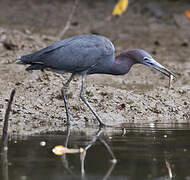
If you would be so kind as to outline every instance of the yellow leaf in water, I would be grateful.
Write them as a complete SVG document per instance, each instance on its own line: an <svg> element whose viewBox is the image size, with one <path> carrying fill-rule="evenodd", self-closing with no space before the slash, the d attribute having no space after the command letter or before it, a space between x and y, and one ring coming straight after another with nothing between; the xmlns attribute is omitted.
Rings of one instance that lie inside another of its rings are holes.
<svg viewBox="0 0 190 180"><path fill-rule="evenodd" d="M71 154L76 153L81 153L85 150L83 148L75 149L70 149L61 145L59 145L55 146L52 150L52 152L56 155L60 156L66 154L67 153Z"/></svg>
<svg viewBox="0 0 190 180"><path fill-rule="evenodd" d="M57 145L59 146L55 146L52 150L52 152L56 155L63 155L66 150L67 150L69 149L61 145Z"/></svg>
<svg viewBox="0 0 190 180"><path fill-rule="evenodd" d="M112 15L121 15L127 8L128 4L128 0L119 0L117 4L115 6L113 10Z"/></svg>

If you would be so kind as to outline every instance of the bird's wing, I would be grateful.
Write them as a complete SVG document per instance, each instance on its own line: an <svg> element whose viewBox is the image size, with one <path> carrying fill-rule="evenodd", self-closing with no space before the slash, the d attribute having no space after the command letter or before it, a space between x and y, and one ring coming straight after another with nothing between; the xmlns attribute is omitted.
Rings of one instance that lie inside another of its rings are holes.
<svg viewBox="0 0 190 180"><path fill-rule="evenodd" d="M73 40L73 37L69 38L68 38L64 40L59 41L50 45L47 47L33 53L22 56L17 59L20 60L21 60L23 64L28 64L35 63L40 61L40 57L47 53L51 53L49 52L54 51L59 48L67 46L68 43L69 45L69 42Z"/></svg>
<svg viewBox="0 0 190 180"><path fill-rule="evenodd" d="M110 55L114 53L114 47L112 43L106 38L102 36L90 35L83 35L79 36L75 36L53 44L35 53L25 56L23 56L23 59L27 59L27 57L30 64L35 63L41 63L46 67L53 69L62 71L75 72L79 72L84 71L98 63L98 61L101 61L103 57Z"/></svg>

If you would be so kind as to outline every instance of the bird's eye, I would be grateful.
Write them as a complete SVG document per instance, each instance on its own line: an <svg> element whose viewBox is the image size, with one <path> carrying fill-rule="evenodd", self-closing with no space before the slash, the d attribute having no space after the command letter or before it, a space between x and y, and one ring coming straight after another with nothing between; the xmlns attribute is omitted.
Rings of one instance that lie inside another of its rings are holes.
<svg viewBox="0 0 190 180"><path fill-rule="evenodd" d="M148 61L150 59L146 57L143 58L144 61Z"/></svg>

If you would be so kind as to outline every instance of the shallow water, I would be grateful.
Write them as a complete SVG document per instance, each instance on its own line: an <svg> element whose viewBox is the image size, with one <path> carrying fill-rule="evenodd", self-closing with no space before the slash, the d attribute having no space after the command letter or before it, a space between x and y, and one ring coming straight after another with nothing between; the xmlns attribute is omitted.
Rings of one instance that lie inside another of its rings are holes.
<svg viewBox="0 0 190 180"><path fill-rule="evenodd" d="M106 130L97 131L98 135L96 136L88 136L83 132L70 132L69 140L66 132L60 132L50 133L43 135L27 137L20 137L14 138L9 142L8 157L8 166L4 165L3 167L6 157L1 160L1 173L4 177L1 179L22 180L39 180L44 179L48 180L77 179L105 179L113 179L118 180L127 179L131 180L160 179L190 179L190 145L189 141L190 135L190 128L187 126L164 126L153 127L153 123L152 127L142 128L126 128L124 132L114 130L114 132L111 136L106 134ZM52 148L57 145L64 145L68 139L68 147L76 148L81 147L89 147L84 160L84 172L81 174L81 163L80 154L69 154L62 156L57 156L52 153ZM109 152L110 148L117 160L117 163L111 162L112 157ZM43 141L47 142L45 146L39 145ZM110 147L106 149L105 143ZM94 138L94 144L91 142Z"/></svg>

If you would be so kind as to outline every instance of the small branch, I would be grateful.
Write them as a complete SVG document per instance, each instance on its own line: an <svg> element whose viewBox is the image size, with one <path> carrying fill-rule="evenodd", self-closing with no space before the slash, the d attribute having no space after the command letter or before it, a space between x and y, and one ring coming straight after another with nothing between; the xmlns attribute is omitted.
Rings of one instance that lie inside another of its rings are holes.
<svg viewBox="0 0 190 180"><path fill-rule="evenodd" d="M61 32L59 36L60 39L63 39L64 36L67 31L70 27L72 19L78 5L78 2L81 0L75 0L75 2L71 12L66 23L66 24Z"/></svg>
<svg viewBox="0 0 190 180"><path fill-rule="evenodd" d="M6 111L5 115L3 128L2 141L2 147L3 149L7 149L8 135L8 122L11 109L11 107L15 93L15 89L13 89L11 93L10 97Z"/></svg>

